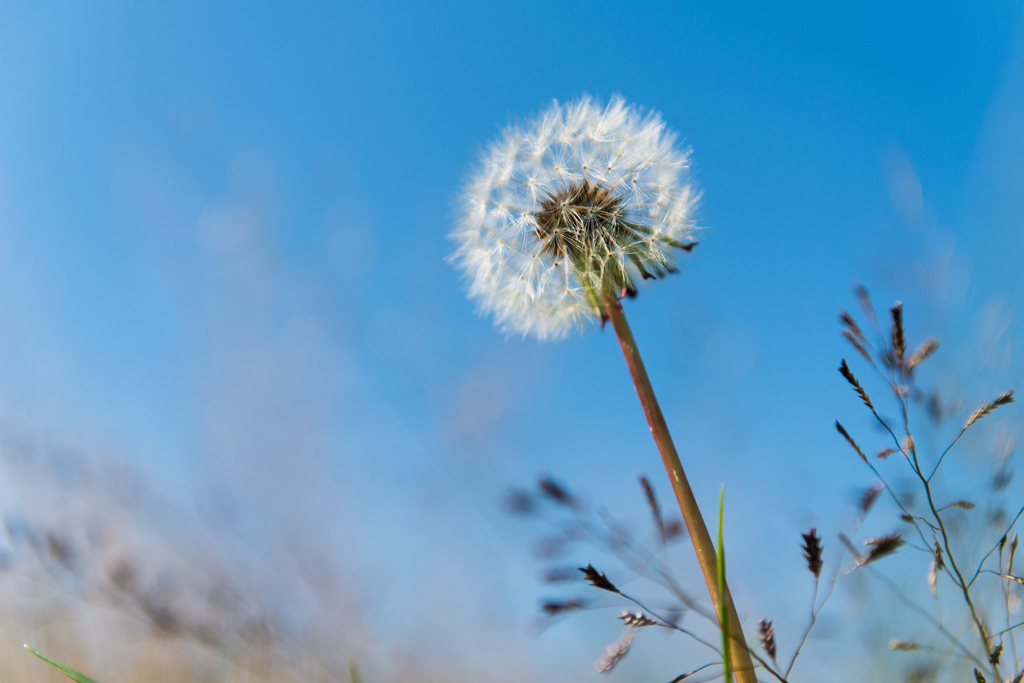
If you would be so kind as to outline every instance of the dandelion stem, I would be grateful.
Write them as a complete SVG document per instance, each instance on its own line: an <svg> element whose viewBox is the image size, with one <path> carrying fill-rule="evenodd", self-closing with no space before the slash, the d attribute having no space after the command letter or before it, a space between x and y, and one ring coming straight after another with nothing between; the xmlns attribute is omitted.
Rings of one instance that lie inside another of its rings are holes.
<svg viewBox="0 0 1024 683"><path fill-rule="evenodd" d="M734 646L731 653L732 664L737 683L756 683L754 668L737 613L726 583L719 588L716 551L684 471L637 346L619 301L605 290L602 294L605 309L616 333L625 359L654 439L664 463L692 542L713 603L718 614L720 624L728 624ZM723 606L727 617L722 612Z"/></svg>

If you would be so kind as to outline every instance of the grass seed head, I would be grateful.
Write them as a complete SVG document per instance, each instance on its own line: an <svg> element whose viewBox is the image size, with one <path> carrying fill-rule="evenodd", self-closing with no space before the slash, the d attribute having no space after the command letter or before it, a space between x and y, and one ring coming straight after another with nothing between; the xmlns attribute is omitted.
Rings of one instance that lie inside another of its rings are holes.
<svg viewBox="0 0 1024 683"><path fill-rule="evenodd" d="M777 649L775 637L773 620L763 619L758 620L759 640L760 645L774 662L777 656Z"/></svg>
<svg viewBox="0 0 1024 683"><path fill-rule="evenodd" d="M823 548L820 535L818 536L816 528L812 528L808 533L802 535L804 540L803 549L805 558L808 564L808 568L814 575L816 579L820 577L820 573L823 566L823 558L822 560Z"/></svg>

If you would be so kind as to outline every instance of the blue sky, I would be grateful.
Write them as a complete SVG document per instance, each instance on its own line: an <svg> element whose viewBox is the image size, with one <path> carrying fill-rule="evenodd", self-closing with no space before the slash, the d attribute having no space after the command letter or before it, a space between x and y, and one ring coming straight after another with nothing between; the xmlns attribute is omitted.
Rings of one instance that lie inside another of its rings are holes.
<svg viewBox="0 0 1024 683"><path fill-rule="evenodd" d="M554 345L504 337L474 312L446 258L457 192L480 150L505 124L560 99L617 94L660 113L693 150L704 234L679 275L644 291L627 309L698 495L709 507L725 483L736 590L752 616L786 612L800 530L841 525L867 475L834 434L833 421L861 417L835 369L844 354L835 315L853 304L852 284L865 281L882 307L903 298L911 337L943 337L935 378L974 405L1022 376L1009 342L1018 339L1024 134L1024 35L1017 3L646 3L329 3L297 5L222 3L0 3L0 417L8 426L104 458L128 459L172 505L190 509L202 495L229 496L247 521L227 546L274 553L274 535L295 527L321 542L362 588L371 644L408 642L465 663L532 661L542 672L583 679L615 625L585 617L532 641L525 629L540 595L527 528L502 517L503 490L550 471L625 515L643 519L635 472L663 476L613 337L596 329ZM677 664L666 658L649 669L664 677ZM424 573L438 590L425 595L418 584Z"/></svg>

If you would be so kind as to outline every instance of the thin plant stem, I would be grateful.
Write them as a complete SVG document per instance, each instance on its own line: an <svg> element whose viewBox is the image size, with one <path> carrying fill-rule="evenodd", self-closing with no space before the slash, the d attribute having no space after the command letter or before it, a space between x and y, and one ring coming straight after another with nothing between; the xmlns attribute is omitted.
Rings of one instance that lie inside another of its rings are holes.
<svg viewBox="0 0 1024 683"><path fill-rule="evenodd" d="M701 638L692 632L680 626L659 613L653 610L643 603L630 595L620 591L620 595L627 600L637 605L645 613L653 617L660 622L662 627L671 629L687 635L697 642L709 648L721 658L723 652L715 645Z"/></svg>
<svg viewBox="0 0 1024 683"><path fill-rule="evenodd" d="M619 534L619 528L613 525L610 515L602 519L619 541L619 545L631 552L634 557L617 552L615 546L588 520L577 510L576 524L599 543L618 556L620 560L639 575L660 583L674 595L690 610L713 623L718 622L715 614L697 603L675 580L669 571L646 552L643 546ZM650 576L648 570L653 571L655 576Z"/></svg>
<svg viewBox="0 0 1024 683"><path fill-rule="evenodd" d="M992 554L1000 548L1001 543L997 542L989 552L983 557L968 586L972 586L982 572L985 563ZM1024 507L1021 508L1007 527L1001 538L1003 537L1007 537L1016 523L1024 513Z"/></svg>
<svg viewBox="0 0 1024 683"><path fill-rule="evenodd" d="M660 583L678 598L687 608L706 619L716 623L717 619L714 613L708 610L696 602L676 581L667 567L657 558L651 555L643 545L631 539L619 523L608 512L598 512L602 520L614 534L623 547L629 550L640 559L640 563L629 563L632 568L640 575ZM614 548L607 541L602 539L606 546L614 552ZM652 577L648 575L647 569L653 571L656 576ZM598 536L597 531L591 531L593 535Z"/></svg>
<svg viewBox="0 0 1024 683"><path fill-rule="evenodd" d="M889 588L894 594L897 600L916 613L928 622L957 648L962 651L965 657L983 669L987 668L986 664L969 650L961 641L930 614L916 603L908 598L895 582L871 567L865 567L866 571Z"/></svg>
<svg viewBox="0 0 1024 683"><path fill-rule="evenodd" d="M1020 622L1012 626L1008 626L1008 627L994 634L993 633L994 637L1002 636L1003 635L1009 633L1022 626L1024 626L1024 622Z"/></svg>
<svg viewBox="0 0 1024 683"><path fill-rule="evenodd" d="M1003 574L1003 550L1001 546L998 559L1001 578L1001 586L1004 600L1005 618L1005 624L1009 628L1011 620L1011 579L1006 578ZM1005 575L1013 576L1014 553L1012 549L1006 563ZM1014 668L1016 669L1019 660L1017 654L1014 634L1011 630L1010 636L1012 655L1014 659Z"/></svg>
<svg viewBox="0 0 1024 683"><path fill-rule="evenodd" d="M717 646L702 639L690 631L679 626L660 614L652 610L646 605L630 595L619 591L621 596L637 605L645 613L659 621L659 626L680 632L709 648L721 657L722 653ZM776 671L762 658L755 652L750 652L751 656L761 665L763 669L782 683L788 683L785 677ZM702 668L720 663L716 662Z"/></svg>
<svg viewBox="0 0 1024 683"><path fill-rule="evenodd" d="M952 549L945 523L935 503L931 485L931 479L934 475L937 468L927 478L922 472L917 459L916 450L911 440L910 450L912 455L913 468L921 483L926 495L927 503L940 532L947 559L946 571L953 579L955 584L961 591L983 646L987 655L991 651L990 638L982 621L970 593L971 584L968 583L959 567ZM910 427L907 407L905 398L897 391L897 396L902 412L905 433L910 436ZM998 664L992 663L990 667L998 679L999 673Z"/></svg>
<svg viewBox="0 0 1024 683"><path fill-rule="evenodd" d="M953 441L949 444L940 456L937 461L931 472L927 478L929 482L934 478L944 458L957 443L969 427L965 426L960 431Z"/></svg>
<svg viewBox="0 0 1024 683"><path fill-rule="evenodd" d="M731 651L732 664L737 683L756 683L754 668L734 603L725 582L719 590L716 551L684 471L637 346L619 301L607 292L602 292L604 307L615 331L653 437L660 453L685 522L713 604L718 614L720 624L729 624L730 636L736 646Z"/></svg>
<svg viewBox="0 0 1024 683"><path fill-rule="evenodd" d="M1011 585L1009 579L1004 582L1005 589L1004 594L1005 597L1006 623L1008 627L1010 623L1011 606L1010 597L1010 591ZM1019 666L1019 658L1016 643L1016 634L1011 631L1010 634L1011 647L1014 660L1014 669L1016 670ZM1015 558L1015 547L1011 545L1011 550L1007 565L1007 574L1013 575L1013 566Z"/></svg>
<svg viewBox="0 0 1024 683"><path fill-rule="evenodd" d="M808 624L805 629L793 654L790 662L784 673L784 677L788 679L791 674L800 653L816 623L818 612L816 608L817 597L820 583L819 577L815 577L814 587L811 602L810 619ZM832 581L834 586L835 580Z"/></svg>

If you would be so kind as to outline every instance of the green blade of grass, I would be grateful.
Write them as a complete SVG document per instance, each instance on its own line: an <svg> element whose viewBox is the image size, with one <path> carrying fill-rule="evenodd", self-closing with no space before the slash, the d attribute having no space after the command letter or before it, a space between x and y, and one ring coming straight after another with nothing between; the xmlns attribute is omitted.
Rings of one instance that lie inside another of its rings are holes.
<svg viewBox="0 0 1024 683"><path fill-rule="evenodd" d="M79 683L97 683L96 681L62 664L51 659L25 644L24 648L34 656L60 671L70 679Z"/></svg>
<svg viewBox="0 0 1024 683"><path fill-rule="evenodd" d="M717 570L717 577L721 599L719 613L721 617L721 629L723 646L724 682L730 683L734 680L732 675L731 644L729 616L725 601L726 589L725 574L724 523L724 484L721 491L719 515L718 534Z"/></svg>

